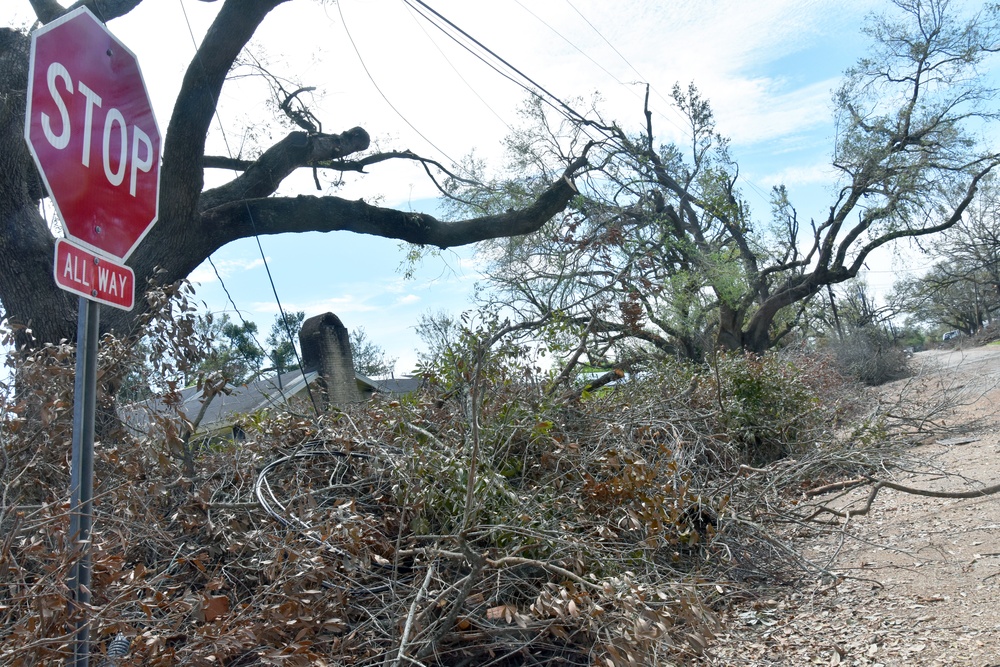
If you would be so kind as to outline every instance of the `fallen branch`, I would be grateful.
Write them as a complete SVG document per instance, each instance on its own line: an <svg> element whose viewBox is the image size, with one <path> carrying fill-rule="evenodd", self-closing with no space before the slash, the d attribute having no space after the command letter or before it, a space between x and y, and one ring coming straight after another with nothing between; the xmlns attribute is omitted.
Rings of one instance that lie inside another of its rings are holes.
<svg viewBox="0 0 1000 667"><path fill-rule="evenodd" d="M486 566L497 570L520 565L527 565L537 567L599 592L603 591L603 587L576 574L571 571L559 566L545 561L513 556L507 556L496 559L484 558L483 561ZM424 555L429 557L438 556L459 560L464 560L468 558L463 554L458 552L442 550L437 548L419 548L401 551L399 555L405 557L417 555Z"/></svg>
<svg viewBox="0 0 1000 667"><path fill-rule="evenodd" d="M851 489L867 482L870 479L862 477L828 484L806 490L804 493L807 497L813 497L836 491Z"/></svg>
<svg viewBox="0 0 1000 667"><path fill-rule="evenodd" d="M874 484L863 507L857 510L839 510L826 506L821 506L811 515L805 519L809 522L825 512L846 519L853 517L868 515L875 499L882 488L887 488L917 496L950 499L968 499L984 497L1000 493L1000 484L969 491L938 491L907 486L885 480L864 476L865 480Z"/></svg>
<svg viewBox="0 0 1000 667"><path fill-rule="evenodd" d="M826 513L849 520L851 517L867 515L870 511L874 501L883 486L881 483L876 483L871 490L863 508L856 510L849 510L843 511L834 509L824 505L816 509L816 511L804 520L811 521L820 515Z"/></svg>
<svg viewBox="0 0 1000 667"><path fill-rule="evenodd" d="M393 663L393 667L399 667L401 661L407 657L405 653L412 628L418 605L427 591L434 573L434 562L429 564L426 575L422 584L411 604L400 640L396 661Z"/></svg>
<svg viewBox="0 0 1000 667"><path fill-rule="evenodd" d="M955 499L967 499L983 497L1000 493L1000 484L998 484L976 490L961 492L955 492L939 491L920 489L870 477L865 477L870 481L887 488L914 495L928 497Z"/></svg>
<svg viewBox="0 0 1000 667"><path fill-rule="evenodd" d="M471 570L465 583L459 588L452 606L448 613L443 619L434 634L417 654L415 660L422 661L434 654L437 649L439 640L452 630L465 602L471 593L473 587L477 582L486 559L463 544L467 559L471 566Z"/></svg>

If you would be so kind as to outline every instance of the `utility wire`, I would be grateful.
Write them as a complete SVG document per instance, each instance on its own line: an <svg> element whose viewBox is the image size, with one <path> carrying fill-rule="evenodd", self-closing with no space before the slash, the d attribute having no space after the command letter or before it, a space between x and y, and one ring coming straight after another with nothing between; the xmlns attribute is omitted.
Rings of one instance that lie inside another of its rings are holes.
<svg viewBox="0 0 1000 667"><path fill-rule="evenodd" d="M560 107L567 112L567 118L603 129L600 125L593 123L574 110L566 103L445 17L421 0L403 0L413 8L413 1L424 7L435 16L441 19L467 39L508 67L537 89L533 90L498 68L459 40L424 12L420 14L475 56L503 76L531 94L538 96L555 108ZM629 84L620 79L566 36L535 13L519 0L514 0L522 9L585 57L617 83L625 88L638 99L643 99ZM621 52L570 0L565 1L642 81L649 81ZM766 193L752 181L740 173L739 178L760 196L765 201L769 199ZM652 110L681 132L687 132L678 122L656 109ZM677 113L674 103L664 97L654 85L648 85L659 98ZM604 132L605 136L615 139Z"/></svg>
<svg viewBox="0 0 1000 667"><path fill-rule="evenodd" d="M619 84L627 87L626 83L622 81L614 74L587 53L548 22L543 19L523 3L519 0L513 1L537 21L543 25L582 55L607 75ZM642 96L637 93L633 93L641 100ZM593 26L588 20L587 24Z"/></svg>
<svg viewBox="0 0 1000 667"><path fill-rule="evenodd" d="M361 65L372 84L383 99L389 106L406 124L432 147L451 162L457 166L458 162L421 132L389 99L375 80L363 58L357 45L347 25L342 9L342 2L336 3L344 30L356 54Z"/></svg>
<svg viewBox="0 0 1000 667"><path fill-rule="evenodd" d="M245 331L249 331L249 326L242 313L236 304L222 278L220 273L210 255L208 261L228 300L237 316L242 323ZM250 332L251 337L256 345L263 351L263 348L253 332Z"/></svg>
<svg viewBox="0 0 1000 667"><path fill-rule="evenodd" d="M676 109L673 103L662 96L654 85L650 83L600 31L594 24L590 21L568 0L567 3L580 17L621 59L639 78L639 82L628 83L622 80L557 29L539 16L519 0L512 0L526 12L586 58L612 79L640 101L645 97L634 89L634 83L646 82L656 95L667 104L669 109L673 110L676 115L681 115ZM679 123L657 109L652 110L684 134L686 130Z"/></svg>
<svg viewBox="0 0 1000 667"><path fill-rule="evenodd" d="M244 198L243 203L250 221L256 243L259 250L274 297L300 371L305 379L305 372L300 355L296 347L290 324L286 315L277 291L259 236L253 215L248 203ZM213 99L214 115L219 127L229 158L233 155L218 109L218 99ZM184 5L184 0L178 0L182 13L195 49L195 57L200 60L200 53L192 27ZM311 403L317 416L322 414L307 381L305 387ZM259 347L263 348L255 339ZM228 295L228 290L224 289Z"/></svg>
<svg viewBox="0 0 1000 667"><path fill-rule="evenodd" d="M509 124L503 118L479 93L475 88L461 73L452 61L448 57L435 40L431 36L423 25L418 21L414 15L415 10L411 7L408 7L410 15L414 22L420 29L434 46L451 68L456 75L483 104L510 132L514 133L514 128Z"/></svg>
<svg viewBox="0 0 1000 667"><path fill-rule="evenodd" d="M605 137L618 144L618 138L602 126L587 119L555 95L498 54L428 5L424 0L404 0L405 3L475 57L502 76L543 101L570 120L582 124L585 133L593 139L587 128L596 128ZM643 98L632 86L622 81L553 26L544 20L519 0L514 0L522 9L593 63L616 82L638 98ZM565 1L643 82L648 80L624 55L570 0ZM736 176L765 202L770 202L770 196L759 186L740 172ZM474 45L523 79L519 80L490 61L467 43ZM674 103L664 97L657 88L649 84L650 89L676 114L680 114ZM669 116L654 108L651 110L683 133L687 130ZM459 40L459 34L466 42ZM531 86L525 85L522 81L528 82Z"/></svg>
<svg viewBox="0 0 1000 667"><path fill-rule="evenodd" d="M572 0L564 0L618 56L632 71L644 81L648 81L614 44L604 36L597 26L593 23L573 4ZM756 184L741 174L738 177L760 196L764 201L769 201L769 196ZM668 100L660 93L656 87L650 84L650 87L656 95L671 109L675 109L674 104ZM665 115L658 112L660 116L683 132L685 130L673 120ZM515 0L519 5L519 0Z"/></svg>
<svg viewBox="0 0 1000 667"><path fill-rule="evenodd" d="M607 39L599 29L569 0L564 0L580 17L619 57L642 81L648 81L626 57L614 45L611 41ZM651 85L651 87L656 95L672 109L674 105L662 95L657 88ZM673 122L668 119L668 122Z"/></svg>
<svg viewBox="0 0 1000 667"><path fill-rule="evenodd" d="M610 130L582 115L550 91L450 20L435 10L422 0L402 0L474 56L532 95L537 97L570 120L579 123L586 134L588 129L596 129L607 138L614 138ZM520 80L502 70L483 56L484 52L515 74ZM457 37L455 33L476 46L479 50L473 49Z"/></svg>
<svg viewBox="0 0 1000 667"><path fill-rule="evenodd" d="M227 298L228 302L232 305L233 309L243 326L245 331L248 331L255 344L262 350L264 349L255 335L249 331L248 324L241 311L235 302L211 256L208 256L208 261ZM183 0L180 0L181 9L184 16L189 33L197 55L197 42L183 4ZM223 139L226 144L227 150L231 153L224 131L223 133ZM216 119L219 123L221 128L221 122L216 109Z"/></svg>
<svg viewBox="0 0 1000 667"><path fill-rule="evenodd" d="M530 92L540 92L565 111L570 117L587 124L594 123L583 116L522 71L444 16L435 10L422 0L403 0L409 5L415 8L414 3L425 9L439 19L508 68L537 90L533 91L523 84L518 84Z"/></svg>

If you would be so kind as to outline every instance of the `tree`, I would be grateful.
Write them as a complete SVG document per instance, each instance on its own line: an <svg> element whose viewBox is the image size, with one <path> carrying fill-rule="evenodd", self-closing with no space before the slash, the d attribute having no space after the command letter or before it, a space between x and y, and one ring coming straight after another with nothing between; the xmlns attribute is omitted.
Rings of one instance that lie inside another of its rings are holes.
<svg viewBox="0 0 1000 667"><path fill-rule="evenodd" d="M897 283L894 287L893 300L915 320L949 330L956 329L971 335L984 326L1000 309L1000 300L994 287L989 282L989 275L981 270L977 270L966 264L958 264L948 261L940 261L922 276Z"/></svg>
<svg viewBox="0 0 1000 667"><path fill-rule="evenodd" d="M944 234L943 242L935 245L934 255L940 256L951 265L948 270L956 277L963 275L958 266L964 267L967 279L976 283L982 292L989 293L995 298L1000 298L1000 186L995 175L990 175L984 182L962 220Z"/></svg>
<svg viewBox="0 0 1000 667"><path fill-rule="evenodd" d="M293 105L295 93L289 94L276 105L302 128L289 133L252 160L205 154L206 139L227 75L260 24L285 0L225 0L187 70L168 123L163 150L159 220L127 262L135 272L137 285L168 284L183 278L219 248L232 241L253 235L308 231L351 231L446 248L500 236L529 233L561 210L576 192L571 179L585 162L575 162L527 206L500 214L448 222L423 214L393 210L331 196L274 196L284 179L299 169L331 170L340 173L361 172L389 159L417 160L432 170L441 166L407 151L369 152L369 133L359 126L338 134L324 133ZM11 321L22 326L17 338L20 345L74 338L77 299L55 285L51 270L54 240L38 207L46 192L22 137L30 38L18 31L0 27L0 249L5 259L0 275L0 299ZM134 312L105 309L101 328L129 336L148 306L139 298ZM80 0L104 21L111 21L132 11L142 0ZM48 23L67 11L53 0L30 0L40 22ZM205 169L239 170L240 175L221 186L205 189Z"/></svg>
<svg viewBox="0 0 1000 667"><path fill-rule="evenodd" d="M390 375L394 369L397 359L387 357L384 349L368 337L366 330L362 326L350 331L349 335L351 344L355 372L370 377Z"/></svg>
<svg viewBox="0 0 1000 667"><path fill-rule="evenodd" d="M209 314L198 317L197 331L203 338L211 342L211 347L206 353L202 362L188 379L190 383L198 373L219 371L228 383L241 384L252 379L261 372L265 352L256 340L258 329L257 324L249 320L240 324L234 323L226 313L217 319Z"/></svg>
<svg viewBox="0 0 1000 667"><path fill-rule="evenodd" d="M995 317L1000 310L1000 192L995 176L984 180L962 219L952 228L946 231L928 254L934 263L927 272L896 282L892 299L916 320L950 330L957 329L971 335Z"/></svg>
<svg viewBox="0 0 1000 667"><path fill-rule="evenodd" d="M874 251L902 239L919 239L954 227L968 209L981 182L1000 164L1000 154L982 143L998 116L994 92L976 73L985 58L1000 49L1000 10L994 4L960 23L945 0L897 0L895 15L872 15L865 30L872 40L871 54L848 71L834 98L837 130L832 162L839 176L828 213L804 227L784 187L774 187L770 221L756 221L737 187L739 170L716 126L710 106L695 87L675 87L672 100L688 121L687 145L658 144L647 99L644 128L633 135L614 124L609 139L589 154L601 171L590 176L570 210L530 238L497 242L493 277L514 307L527 318L543 318L576 328L589 356L625 358L635 354L667 354L698 358L713 347L764 352L793 330L805 304L828 287L854 278ZM583 123L556 124L539 104L527 108L532 125L509 138L513 170L551 176L559 166L570 162L594 128ZM480 191L456 182L454 188L470 210L495 211L510 197L538 192L538 182L517 176Z"/></svg>
<svg viewBox="0 0 1000 667"><path fill-rule="evenodd" d="M462 330L463 320L454 317L444 311L429 311L421 315L415 328L415 332L424 344L425 349L418 352L418 363L420 367L431 368L441 364L447 355L449 349L456 345Z"/></svg>
<svg viewBox="0 0 1000 667"><path fill-rule="evenodd" d="M279 313L275 315L275 320L266 341L270 348L268 355L273 369L276 373L281 374L298 368L296 361L296 344L305 316L305 311L298 311L293 313Z"/></svg>
<svg viewBox="0 0 1000 667"><path fill-rule="evenodd" d="M881 303L864 278L856 277L828 289L825 298L818 298L814 300L809 312L812 328L819 334L832 339L843 339L850 331L868 328L877 328L891 334L894 318L901 313L898 302L891 298Z"/></svg>

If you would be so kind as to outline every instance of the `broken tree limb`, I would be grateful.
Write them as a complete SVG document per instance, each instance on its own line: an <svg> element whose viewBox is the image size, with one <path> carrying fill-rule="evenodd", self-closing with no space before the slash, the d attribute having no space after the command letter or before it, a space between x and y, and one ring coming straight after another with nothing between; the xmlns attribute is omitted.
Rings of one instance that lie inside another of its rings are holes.
<svg viewBox="0 0 1000 667"><path fill-rule="evenodd" d="M940 491L911 487L886 480L882 480L869 476L864 476L865 480L874 484L863 507L857 510L838 510L824 505L817 508L815 512L805 519L810 521L823 514L827 513L838 517L847 519L868 514L879 492L884 488L888 488L904 493L925 497L952 499L968 499L984 497L1000 493L1000 483L979 489L967 491Z"/></svg>
<svg viewBox="0 0 1000 667"><path fill-rule="evenodd" d="M861 477L849 480L845 480L827 484L804 491L804 495L808 497L813 497L836 491L849 489L867 482L868 478Z"/></svg>

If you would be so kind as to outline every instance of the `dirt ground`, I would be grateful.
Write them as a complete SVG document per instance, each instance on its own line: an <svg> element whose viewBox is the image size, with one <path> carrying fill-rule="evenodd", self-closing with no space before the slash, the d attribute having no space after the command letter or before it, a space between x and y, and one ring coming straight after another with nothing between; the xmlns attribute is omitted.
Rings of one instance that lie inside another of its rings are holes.
<svg viewBox="0 0 1000 667"><path fill-rule="evenodd" d="M836 576L774 594L771 599L746 602L725 617L726 632L718 637L705 664L716 666L808 665L883 666L949 666L1000 667L1000 494L970 499L929 498L883 488L868 515L851 518L847 526L832 532L805 536L799 544L803 554L815 563L823 564ZM959 405L945 417L953 431L913 448L911 472L895 470L890 479L902 485L939 491L967 491L1000 483L1000 346L921 352L913 357L918 377L887 385L884 396L915 391L916 387L958 400ZM868 488L834 500L840 508L863 508Z"/></svg>

